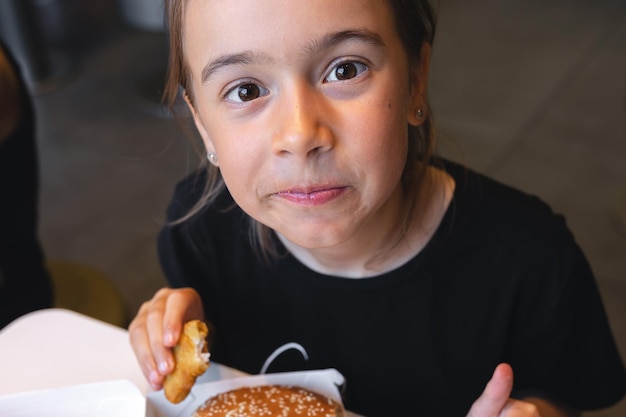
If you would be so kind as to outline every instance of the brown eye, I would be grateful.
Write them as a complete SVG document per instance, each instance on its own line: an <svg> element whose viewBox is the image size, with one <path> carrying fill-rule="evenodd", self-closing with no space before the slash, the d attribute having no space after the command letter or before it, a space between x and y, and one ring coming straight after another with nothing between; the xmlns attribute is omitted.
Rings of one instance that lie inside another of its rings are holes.
<svg viewBox="0 0 626 417"><path fill-rule="evenodd" d="M255 83L248 82L236 86L227 92L224 98L229 101L237 103L248 102L256 99L269 93L267 90Z"/></svg>
<svg viewBox="0 0 626 417"><path fill-rule="evenodd" d="M337 79L342 80L350 79L355 77L357 74L357 70L354 64L350 63L346 63L348 64L343 64L336 68L335 72Z"/></svg>
<svg viewBox="0 0 626 417"><path fill-rule="evenodd" d="M333 67L329 75L326 77L325 82L329 82L344 81L352 79L357 77L367 70L368 68L366 65L358 62L343 62Z"/></svg>
<svg viewBox="0 0 626 417"><path fill-rule="evenodd" d="M260 90L258 86L254 84L245 84L238 87L238 95L241 101L248 101L253 100L260 97Z"/></svg>

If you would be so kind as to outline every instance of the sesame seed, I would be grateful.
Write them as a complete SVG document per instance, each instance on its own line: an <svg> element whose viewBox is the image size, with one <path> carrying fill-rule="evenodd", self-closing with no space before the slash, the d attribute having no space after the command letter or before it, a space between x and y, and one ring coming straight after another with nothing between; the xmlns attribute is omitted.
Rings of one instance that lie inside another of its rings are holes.
<svg viewBox="0 0 626 417"><path fill-rule="evenodd" d="M343 411L340 405L331 399L301 387L282 385L267 385L263 386L243 387L219 394L207 400L195 413L193 417L254 417L259 416L306 417L329 417L344 416Z"/></svg>

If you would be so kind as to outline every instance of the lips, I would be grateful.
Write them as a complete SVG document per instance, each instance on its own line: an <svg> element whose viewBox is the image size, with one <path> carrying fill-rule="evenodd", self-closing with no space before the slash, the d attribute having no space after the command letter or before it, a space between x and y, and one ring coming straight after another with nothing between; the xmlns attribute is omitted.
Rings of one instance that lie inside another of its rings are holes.
<svg viewBox="0 0 626 417"><path fill-rule="evenodd" d="M278 198L296 204L309 206L313 206L326 204L341 197L349 188L345 186L326 186L322 187L293 188L273 194L273 198Z"/></svg>

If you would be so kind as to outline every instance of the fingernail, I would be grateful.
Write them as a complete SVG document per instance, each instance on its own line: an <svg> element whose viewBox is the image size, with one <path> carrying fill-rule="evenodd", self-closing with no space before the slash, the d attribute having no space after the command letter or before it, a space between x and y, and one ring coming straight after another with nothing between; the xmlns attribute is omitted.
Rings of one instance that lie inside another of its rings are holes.
<svg viewBox="0 0 626 417"><path fill-rule="evenodd" d="M149 379L150 385L154 388L159 380L160 376L156 370L152 370L149 375Z"/></svg>
<svg viewBox="0 0 626 417"><path fill-rule="evenodd" d="M169 371L170 367L168 362L166 361L161 361L158 366L161 373L161 374L165 374Z"/></svg>

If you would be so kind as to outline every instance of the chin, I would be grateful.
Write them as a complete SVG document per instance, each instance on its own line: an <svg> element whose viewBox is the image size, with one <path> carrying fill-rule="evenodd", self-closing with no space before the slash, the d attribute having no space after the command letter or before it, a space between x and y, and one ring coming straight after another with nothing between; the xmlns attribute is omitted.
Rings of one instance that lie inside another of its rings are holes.
<svg viewBox="0 0 626 417"><path fill-rule="evenodd" d="M339 231L335 228L330 229L318 226L315 226L304 229L300 228L295 231L289 231L285 233L278 231L278 235L283 239L285 239L290 243L304 249L310 250L321 249L327 249L339 246L348 241L350 234L345 231Z"/></svg>

